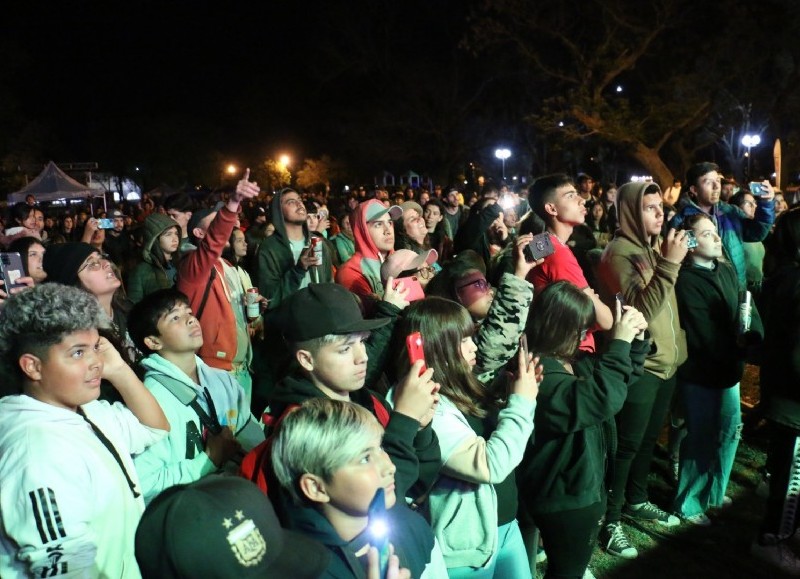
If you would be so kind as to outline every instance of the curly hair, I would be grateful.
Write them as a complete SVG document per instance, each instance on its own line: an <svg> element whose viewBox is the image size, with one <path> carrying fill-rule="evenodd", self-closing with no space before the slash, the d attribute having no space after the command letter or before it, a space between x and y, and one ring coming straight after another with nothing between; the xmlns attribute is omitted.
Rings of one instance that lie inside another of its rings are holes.
<svg viewBox="0 0 800 579"><path fill-rule="evenodd" d="M92 295L80 289L55 283L46 283L23 291L10 297L0 312L0 359L8 374L18 377L21 386L22 374L17 362L23 354L30 353L43 358L50 347L61 342L65 336L77 332L99 328L103 325L104 315L96 298Z"/></svg>

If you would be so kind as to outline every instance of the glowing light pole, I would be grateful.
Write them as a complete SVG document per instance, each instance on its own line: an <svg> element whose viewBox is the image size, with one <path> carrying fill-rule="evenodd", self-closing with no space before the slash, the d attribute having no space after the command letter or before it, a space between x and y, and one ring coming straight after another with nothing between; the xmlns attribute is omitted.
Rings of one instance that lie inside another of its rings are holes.
<svg viewBox="0 0 800 579"><path fill-rule="evenodd" d="M747 157L747 180L749 180L751 173L751 148L756 146L760 144L761 139L759 135L754 135L746 134L742 137L741 142L747 149L746 155Z"/></svg>
<svg viewBox="0 0 800 579"><path fill-rule="evenodd" d="M495 154L496 158L500 159L502 164L502 179L505 180L505 162L511 155L511 151L506 148L500 148L495 150Z"/></svg>

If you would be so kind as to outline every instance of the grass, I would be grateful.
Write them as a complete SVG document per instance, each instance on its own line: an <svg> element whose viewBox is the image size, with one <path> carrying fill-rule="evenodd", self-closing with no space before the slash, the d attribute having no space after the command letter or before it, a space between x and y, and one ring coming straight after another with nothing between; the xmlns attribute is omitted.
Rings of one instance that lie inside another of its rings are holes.
<svg viewBox="0 0 800 579"><path fill-rule="evenodd" d="M765 500L755 495L755 490L762 478L761 470L765 462L766 437L763 428L746 431L739 447L727 494L734 499L734 504L724 510L708 513L713 522L711 527L696 527L686 523L670 529L648 524L635 525L624 523L629 539L639 552L638 558L631 560L610 556L597 547L589 566L596 578L631 579L635 578L706 579L726 578L773 579L780 574L750 556L749 549L763 517ZM674 486L669 475L669 465L664 450L658 449L649 480L650 500L663 508L669 508L673 499ZM748 367L742 386L743 409L746 414L758 398L757 368ZM543 577L546 563L537 567L537 577Z"/></svg>

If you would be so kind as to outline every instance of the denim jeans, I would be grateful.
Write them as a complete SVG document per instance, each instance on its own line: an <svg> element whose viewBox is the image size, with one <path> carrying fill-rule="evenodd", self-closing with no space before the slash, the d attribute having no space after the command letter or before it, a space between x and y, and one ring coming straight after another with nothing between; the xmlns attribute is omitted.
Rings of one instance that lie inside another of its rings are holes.
<svg viewBox="0 0 800 579"><path fill-rule="evenodd" d="M448 575L450 579L501 579L510 578L531 579L530 563L517 520L498 527L498 551L487 566L482 568L468 567L454 567L448 569Z"/></svg>
<svg viewBox="0 0 800 579"><path fill-rule="evenodd" d="M680 447L680 470L674 510L684 516L691 516L703 513L709 508L721 506L727 487L741 433L740 389L738 384L726 389L709 388L686 382L678 382L679 394L682 398L686 421L687 434Z"/></svg>

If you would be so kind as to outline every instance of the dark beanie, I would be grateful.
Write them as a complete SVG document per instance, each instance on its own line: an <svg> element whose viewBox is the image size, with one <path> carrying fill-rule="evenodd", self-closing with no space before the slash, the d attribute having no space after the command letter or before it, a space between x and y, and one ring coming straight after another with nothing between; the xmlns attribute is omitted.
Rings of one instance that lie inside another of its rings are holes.
<svg viewBox="0 0 800 579"><path fill-rule="evenodd" d="M43 268L47 274L47 281L60 283L71 286L78 286L78 271L86 259L92 254L99 251L94 247L84 242L71 242L59 244L48 245L43 261Z"/></svg>

